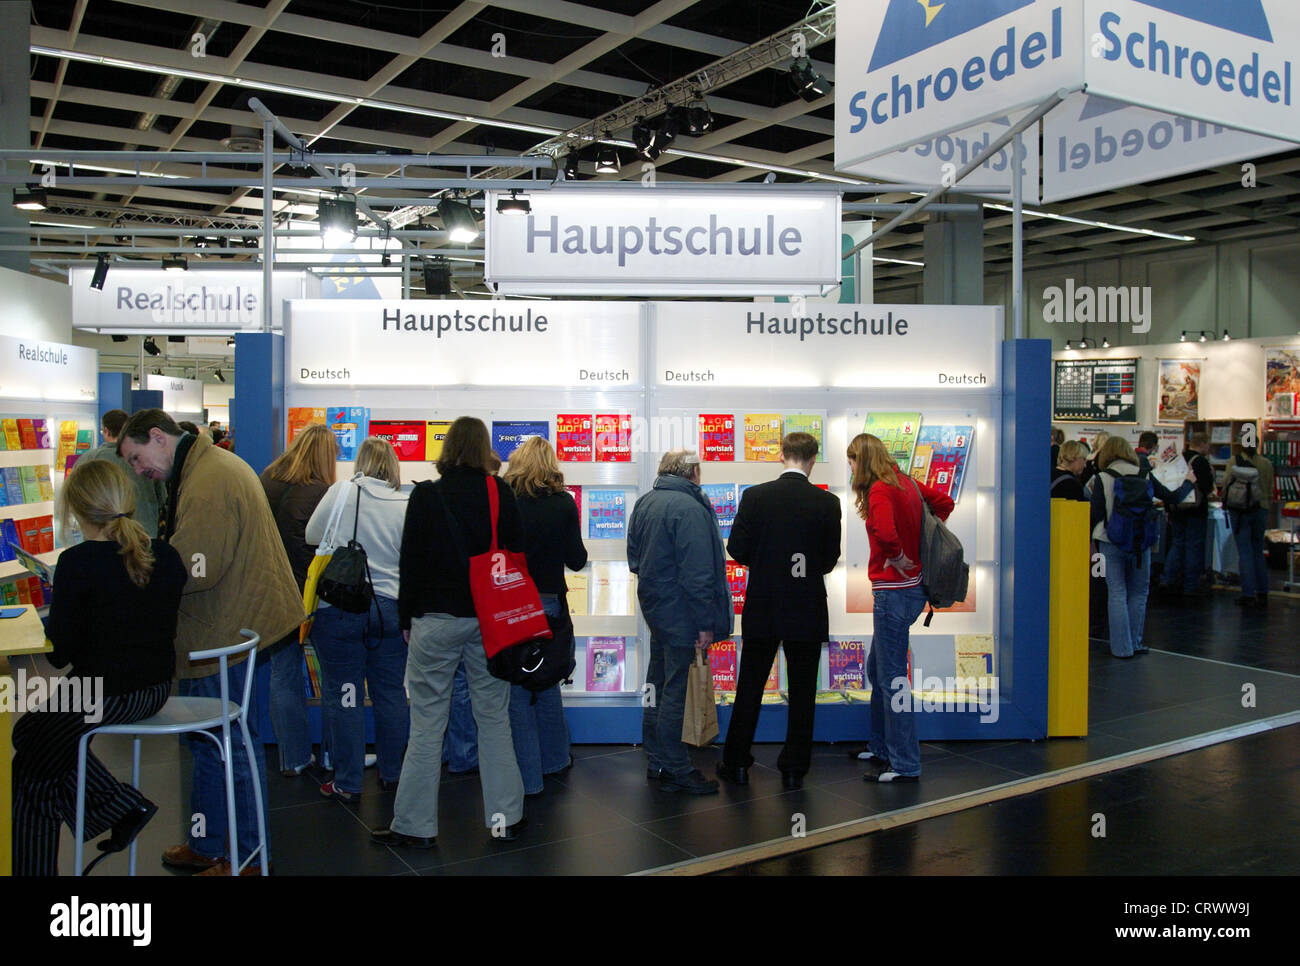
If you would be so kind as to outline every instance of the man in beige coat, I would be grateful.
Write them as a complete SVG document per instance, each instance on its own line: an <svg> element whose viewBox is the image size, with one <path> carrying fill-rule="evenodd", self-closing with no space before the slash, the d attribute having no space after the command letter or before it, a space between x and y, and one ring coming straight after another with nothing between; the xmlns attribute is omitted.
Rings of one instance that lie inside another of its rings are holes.
<svg viewBox="0 0 1300 966"><path fill-rule="evenodd" d="M302 621L302 601L258 475L240 458L213 445L210 438L184 433L165 411L152 409L136 413L124 426L118 443L120 454L137 474L166 483L167 491L163 536L178 552L189 573L180 608L176 644L180 696L220 697L217 661L191 663L187 656L192 651L238 644L242 627L258 632L263 649L280 640ZM212 875L230 874L223 766L214 744L198 735L190 736L193 759L192 819L189 841L164 851L163 863ZM236 741L233 765L236 785L236 819L240 856L247 857L257 845L256 811L249 766L240 741ZM248 716L265 810L265 751L256 730L256 715ZM242 697L243 675L253 670L246 661L230 668L230 692ZM258 874L254 864L241 874Z"/></svg>

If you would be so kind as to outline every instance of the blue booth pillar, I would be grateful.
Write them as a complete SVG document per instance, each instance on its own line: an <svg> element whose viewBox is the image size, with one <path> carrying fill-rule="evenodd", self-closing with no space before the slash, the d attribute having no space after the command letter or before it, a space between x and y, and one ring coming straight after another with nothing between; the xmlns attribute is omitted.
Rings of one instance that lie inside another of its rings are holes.
<svg viewBox="0 0 1300 966"><path fill-rule="evenodd" d="M131 377L129 373L115 372L98 372L98 414L99 423L102 427L104 413L114 409L121 409L129 414L133 411L131 404Z"/></svg>
<svg viewBox="0 0 1300 966"><path fill-rule="evenodd" d="M232 407L230 428L234 435L235 452L259 474L284 450L286 418L284 386L284 336L276 333L236 333L235 360L235 397L238 401L238 412Z"/></svg>

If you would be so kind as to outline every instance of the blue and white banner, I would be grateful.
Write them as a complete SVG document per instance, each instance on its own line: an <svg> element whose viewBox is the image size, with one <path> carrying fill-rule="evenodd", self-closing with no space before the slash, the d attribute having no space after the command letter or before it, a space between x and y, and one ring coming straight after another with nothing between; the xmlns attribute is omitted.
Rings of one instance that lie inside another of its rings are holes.
<svg viewBox="0 0 1300 966"><path fill-rule="evenodd" d="M839 4L837 14L836 117L835 167L844 172L868 173L865 160L1034 105L1061 88L1079 86L1083 73L1084 37L1080 4L1075 0L885 0Z"/></svg>
<svg viewBox="0 0 1300 966"><path fill-rule="evenodd" d="M1300 4L1286 0L1084 0L1084 29L1088 50L1084 70L1089 92L1181 116L1188 116L1271 137L1300 141L1300 79L1296 69L1300 53Z"/></svg>

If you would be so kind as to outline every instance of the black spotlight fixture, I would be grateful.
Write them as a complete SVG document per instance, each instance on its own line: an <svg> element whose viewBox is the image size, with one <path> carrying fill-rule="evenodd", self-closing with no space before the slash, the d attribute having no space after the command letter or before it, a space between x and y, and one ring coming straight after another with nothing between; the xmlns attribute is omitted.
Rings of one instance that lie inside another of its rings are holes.
<svg viewBox="0 0 1300 966"><path fill-rule="evenodd" d="M226 343L227 347L234 347L236 344L235 336L232 335L227 338Z"/></svg>
<svg viewBox="0 0 1300 966"><path fill-rule="evenodd" d="M795 59L789 71L789 79L792 90L805 101L812 102L819 100L829 94L833 88L833 84L814 69L808 57Z"/></svg>
<svg viewBox="0 0 1300 966"><path fill-rule="evenodd" d="M391 263L391 256L388 252L384 252L381 257L381 267L390 267Z"/></svg>
<svg viewBox="0 0 1300 966"><path fill-rule="evenodd" d="M637 155L645 160L652 161L656 160L661 153L662 149L658 142L658 130L642 118L637 118L632 130L632 135Z"/></svg>
<svg viewBox="0 0 1300 966"><path fill-rule="evenodd" d="M318 206L318 223L325 247L336 247L349 243L355 238L357 230L356 199L339 196L333 198L321 197Z"/></svg>
<svg viewBox="0 0 1300 966"><path fill-rule="evenodd" d="M182 335L169 335L166 340L170 343L186 343L186 337Z"/></svg>
<svg viewBox="0 0 1300 966"><path fill-rule="evenodd" d="M479 238L480 230L468 203L447 196L438 202L438 214L453 243L469 243Z"/></svg>
<svg viewBox="0 0 1300 966"><path fill-rule="evenodd" d="M156 343L153 337L145 337L143 341L143 347L145 352L152 356L156 356L161 354L161 350Z"/></svg>
<svg viewBox="0 0 1300 966"><path fill-rule="evenodd" d="M523 215L531 212L531 202L526 198L520 198L517 191L511 190L509 197L499 197L497 203L497 214L512 215Z"/></svg>
<svg viewBox="0 0 1300 966"><path fill-rule="evenodd" d="M706 133L714 127L714 119L701 93L697 91L694 98L684 110L685 116L685 130L687 134L694 136Z"/></svg>
<svg viewBox="0 0 1300 966"><path fill-rule="evenodd" d="M426 295L451 295L451 265L444 256L435 256L424 260L423 265L424 285Z"/></svg>
<svg viewBox="0 0 1300 966"><path fill-rule="evenodd" d="M222 383L226 383L226 379L221 369L217 369L215 373L217 380Z"/></svg>
<svg viewBox="0 0 1300 966"><path fill-rule="evenodd" d="M580 175L581 153L575 150L571 150L565 157L563 167L564 179L568 181L577 181Z"/></svg>
<svg viewBox="0 0 1300 966"><path fill-rule="evenodd" d="M114 334L111 336L111 340L115 343L122 343L128 341L128 337L126 335Z"/></svg>
<svg viewBox="0 0 1300 966"><path fill-rule="evenodd" d="M90 288L102 291L109 268L109 261L108 256L104 254L99 254L96 259L96 265L90 283Z"/></svg>
<svg viewBox="0 0 1300 966"><path fill-rule="evenodd" d="M658 126L660 150L666 149L673 143L681 128L681 115L678 109L671 109L662 116Z"/></svg>
<svg viewBox="0 0 1300 966"><path fill-rule="evenodd" d="M186 258L182 257L171 257L161 259L161 266L164 271L183 271L188 270L188 262Z"/></svg>
<svg viewBox="0 0 1300 966"><path fill-rule="evenodd" d="M44 188L31 185L27 191L15 189L13 196L13 204L15 208L30 211L42 211L47 209L47 196Z"/></svg>
<svg viewBox="0 0 1300 966"><path fill-rule="evenodd" d="M595 170L597 174L618 174L621 167L620 159L617 148L612 145L602 143L596 147L595 164ZM609 138L609 132L605 132L605 137Z"/></svg>
<svg viewBox="0 0 1300 966"><path fill-rule="evenodd" d="M257 249L260 245L260 238L256 237L244 237L242 240L243 247L247 249Z"/></svg>

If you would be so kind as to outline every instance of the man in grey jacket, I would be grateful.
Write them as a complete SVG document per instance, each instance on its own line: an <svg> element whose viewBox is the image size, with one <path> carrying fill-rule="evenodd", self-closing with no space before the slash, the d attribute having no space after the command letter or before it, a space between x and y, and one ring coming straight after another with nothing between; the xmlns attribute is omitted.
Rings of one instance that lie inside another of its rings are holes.
<svg viewBox="0 0 1300 966"><path fill-rule="evenodd" d="M105 412L101 420L101 431L104 441L102 445L85 453L80 459L86 461L101 459L116 463L132 482L136 503L133 519L140 523L152 539L158 537L159 512L166 499L166 488L163 482L135 474L125 460L118 454L117 447L119 437L130 416L122 409L113 409Z"/></svg>
<svg viewBox="0 0 1300 966"><path fill-rule="evenodd" d="M663 455L652 491L636 501L628 526L627 555L630 570L638 576L638 599L651 635L642 738L648 760L648 778L658 779L665 790L701 795L718 792L718 784L693 767L686 745L681 739L688 674L697 650L705 655L715 638L730 636L734 625L732 601L725 575L725 557L716 515L700 488L700 462L694 451L676 450Z"/></svg>

